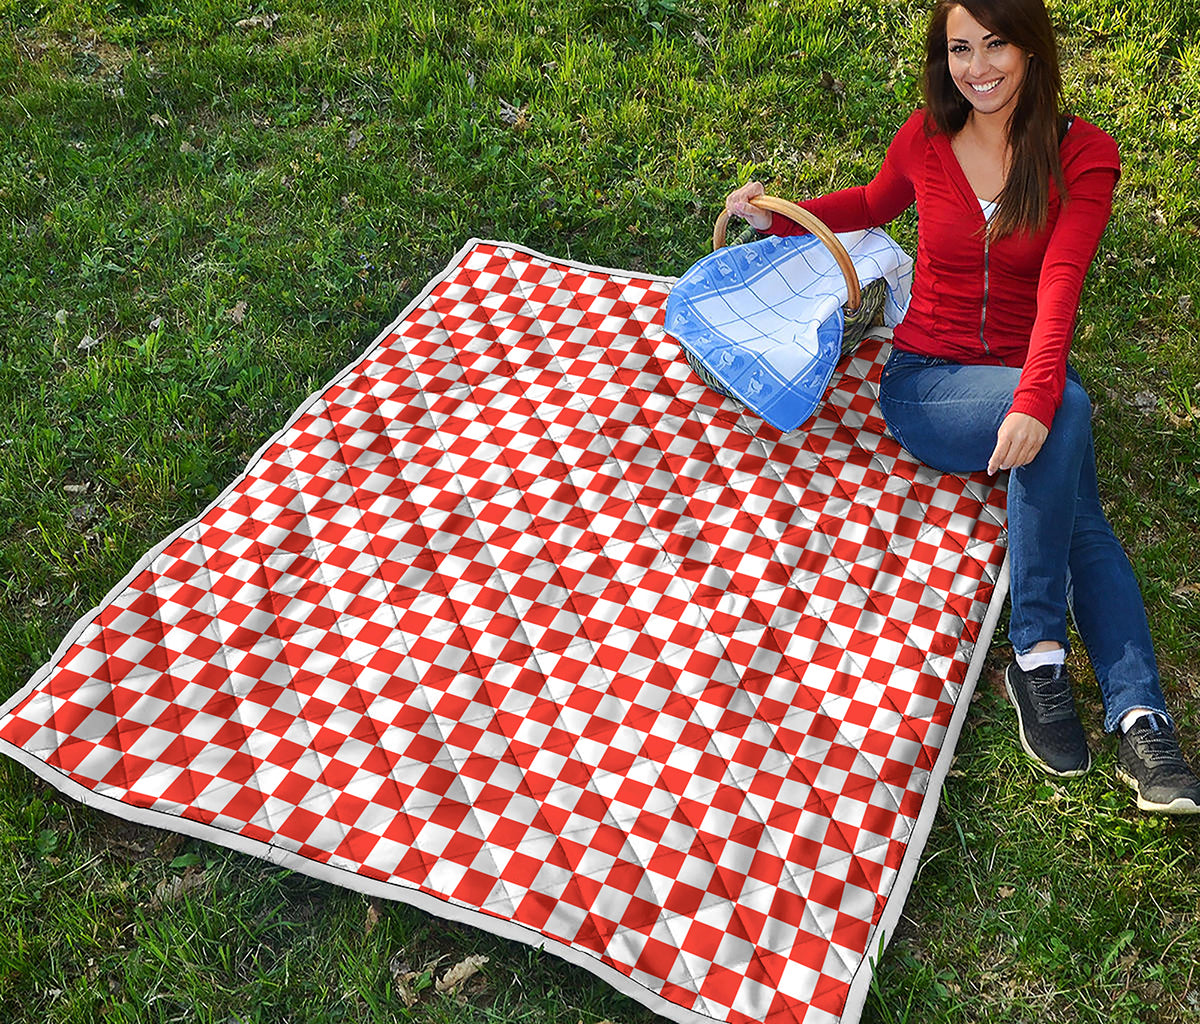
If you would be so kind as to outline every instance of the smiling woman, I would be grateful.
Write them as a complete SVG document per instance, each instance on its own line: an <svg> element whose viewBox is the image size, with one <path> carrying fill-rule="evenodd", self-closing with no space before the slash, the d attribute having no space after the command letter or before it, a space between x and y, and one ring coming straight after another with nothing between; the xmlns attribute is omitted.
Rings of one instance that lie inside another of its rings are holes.
<svg viewBox="0 0 1200 1024"><path fill-rule="evenodd" d="M1061 109L1061 84L1055 36L1041 0L1013 0L998 4L939 4L927 30L924 88L928 111L948 132L956 156L980 198L996 199L998 206L988 225L994 238L1027 228L1038 230L1045 226L1051 179L1060 194L1065 191L1059 148L1067 125Z"/></svg>
<svg viewBox="0 0 1200 1024"><path fill-rule="evenodd" d="M1099 504L1089 399L1077 374L1067 363L1083 281L1109 219L1120 163L1115 142L1103 130L1064 113L1055 36L1042 0L941 0L928 23L923 84L926 105L901 126L874 181L800 204L838 232L884 225L916 203L919 241L911 305L894 334L894 349L882 374L879 401L891 432L917 458L946 473L1009 471L1008 516L1012 609L1009 633L1017 656L1005 675L1024 751L1052 776L1082 776L1093 764L1066 667L1068 611L1072 612L1100 685L1108 731L1120 731L1118 776L1136 791L1139 809L1176 814L1200 814L1200 783L1180 751L1164 700L1142 599L1132 569ZM763 186L752 181L727 197L727 210L776 235L801 233L799 225L750 205Z"/></svg>

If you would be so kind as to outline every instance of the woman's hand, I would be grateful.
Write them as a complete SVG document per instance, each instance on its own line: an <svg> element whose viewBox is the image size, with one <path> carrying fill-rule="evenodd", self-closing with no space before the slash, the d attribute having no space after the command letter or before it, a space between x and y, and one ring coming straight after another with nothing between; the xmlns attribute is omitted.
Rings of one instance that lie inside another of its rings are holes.
<svg viewBox="0 0 1200 1024"><path fill-rule="evenodd" d="M725 209L730 215L743 218L758 231L766 231L771 227L774 215L771 211L762 210L750 204L749 199L764 194L764 186L759 181L751 181L730 193L726 200Z"/></svg>
<svg viewBox="0 0 1200 1024"><path fill-rule="evenodd" d="M1048 435L1048 428L1034 417L1027 414L1014 412L1006 416L998 430L997 443L988 463L987 472L991 474L1027 464L1035 458Z"/></svg>

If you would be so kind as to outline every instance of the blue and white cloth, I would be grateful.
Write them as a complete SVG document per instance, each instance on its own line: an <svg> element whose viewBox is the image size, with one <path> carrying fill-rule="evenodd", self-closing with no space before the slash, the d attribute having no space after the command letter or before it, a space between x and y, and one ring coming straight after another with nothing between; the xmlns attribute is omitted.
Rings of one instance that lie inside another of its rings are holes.
<svg viewBox="0 0 1200 1024"><path fill-rule="evenodd" d="M675 283L666 303L665 329L741 402L781 432L793 431L811 416L819 404L841 355L844 314L841 308L849 298L845 280L833 255L814 235L771 237L745 245L723 248L704 257ZM905 315L911 292L913 261L884 230L876 228L837 235L853 260L861 285L883 277L888 288L883 311L885 325L895 327Z"/></svg>

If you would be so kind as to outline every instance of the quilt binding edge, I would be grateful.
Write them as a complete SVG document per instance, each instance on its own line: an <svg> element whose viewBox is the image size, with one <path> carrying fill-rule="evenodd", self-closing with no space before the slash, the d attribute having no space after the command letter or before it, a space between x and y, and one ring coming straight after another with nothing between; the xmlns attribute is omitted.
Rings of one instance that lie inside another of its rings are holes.
<svg viewBox="0 0 1200 1024"><path fill-rule="evenodd" d="M597 956L550 938L530 928L398 883L379 882L337 866L312 861L295 853L215 826L155 810L137 807L97 793L2 738L0 751L79 803L126 820L203 840L368 896L404 902L434 916L473 926L505 939L540 948L586 970L654 1012L679 1024L726 1024L720 1019L676 1004L600 960ZM302 402L279 429L251 455L242 471L199 513L150 548L93 608L77 619L48 660L0 708L3 718L41 683L95 617L180 536L201 520L241 483L266 452L324 395L375 349L460 265L466 255L480 245L491 245L580 270L672 284L677 278L591 264L569 258L554 257L521 244L471 237L366 348ZM873 926L864 958L853 976L840 1019L841 1024L857 1024L870 989L875 967L886 949L919 866L970 703L1007 592L1009 567L1006 553L939 756L931 772L925 798L880 920Z"/></svg>
<svg viewBox="0 0 1200 1024"><path fill-rule="evenodd" d="M1009 555L1006 551L954 709L946 734L930 774L924 799L898 871L879 921L872 928L863 960L853 976L840 1020L842 1024L857 1024L869 993L875 968L887 947L898 923L932 829L943 787L953 763L956 747L964 726L974 692L1000 616L1009 585Z"/></svg>

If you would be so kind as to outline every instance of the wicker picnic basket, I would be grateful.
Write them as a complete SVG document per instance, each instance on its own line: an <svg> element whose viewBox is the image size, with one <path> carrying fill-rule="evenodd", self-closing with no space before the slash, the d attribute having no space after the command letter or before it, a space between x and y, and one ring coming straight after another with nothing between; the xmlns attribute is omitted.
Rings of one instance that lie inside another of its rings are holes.
<svg viewBox="0 0 1200 1024"><path fill-rule="evenodd" d="M782 214L804 227L827 247L841 270L847 286L848 299L842 308L844 319L842 342L842 356L846 355L856 347L870 328L877 323L887 294L887 286L884 278L877 278L861 288L853 262L839 239L821 220L798 205L779 197L760 195L750 200L751 204L761 209ZM683 353L690 367L706 385L721 394L736 400L735 396L707 370L686 345L682 345ZM723 210L715 222L713 233L713 251L725 247L729 213ZM747 226L746 236L735 241L750 240L760 236Z"/></svg>

